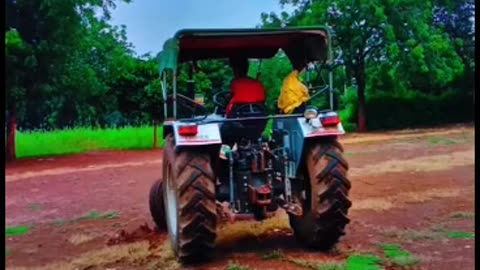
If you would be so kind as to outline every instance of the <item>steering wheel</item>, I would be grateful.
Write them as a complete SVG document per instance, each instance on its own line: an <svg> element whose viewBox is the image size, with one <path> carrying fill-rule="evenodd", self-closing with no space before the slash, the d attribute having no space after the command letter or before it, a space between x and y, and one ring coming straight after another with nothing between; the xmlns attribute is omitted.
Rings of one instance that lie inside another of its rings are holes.
<svg viewBox="0 0 480 270"><path fill-rule="evenodd" d="M230 96L230 91L228 90L220 90L215 94L213 96L213 103L218 107L224 109L230 101L231 97Z"/></svg>

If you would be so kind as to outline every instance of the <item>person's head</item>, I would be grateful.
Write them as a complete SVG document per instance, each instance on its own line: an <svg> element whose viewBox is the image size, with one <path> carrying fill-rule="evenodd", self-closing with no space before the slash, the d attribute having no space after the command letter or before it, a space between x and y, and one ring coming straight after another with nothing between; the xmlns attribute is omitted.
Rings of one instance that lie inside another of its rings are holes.
<svg viewBox="0 0 480 270"><path fill-rule="evenodd" d="M306 70L307 66L308 65L304 62L306 61L294 61L296 62L292 63L292 68L293 66L294 70L299 71L297 72L302 73Z"/></svg>
<svg viewBox="0 0 480 270"><path fill-rule="evenodd" d="M248 72L249 62L248 64L248 59L244 57L232 57L234 58L230 58L230 65L233 71L234 76L235 78L246 77Z"/></svg>
<svg viewBox="0 0 480 270"><path fill-rule="evenodd" d="M302 66L304 67L300 67L297 69L299 73L303 73L307 70L307 66Z"/></svg>

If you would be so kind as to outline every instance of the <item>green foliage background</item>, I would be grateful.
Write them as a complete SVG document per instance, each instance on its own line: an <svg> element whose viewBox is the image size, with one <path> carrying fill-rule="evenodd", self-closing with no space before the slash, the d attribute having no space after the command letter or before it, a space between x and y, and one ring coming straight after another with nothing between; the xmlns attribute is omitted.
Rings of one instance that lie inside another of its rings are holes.
<svg viewBox="0 0 480 270"><path fill-rule="evenodd" d="M459 6L472 1L353 0L322 1L318 0L280 0L279 4L293 6L293 12L267 13L261 15L262 23L259 27L327 24L334 30L333 45L336 55L341 54L346 66L335 71L335 93L344 123L348 130L354 130L357 122L358 104L364 103L368 130L386 129L433 125L473 120L474 94L474 60L471 33L463 35L445 26L433 24L435 7L443 7L450 14L457 12ZM15 115L18 130L47 130L80 127L109 128L150 125L153 119L162 120L163 110L161 91L156 60L152 55L136 56L126 37L127 29L123 26L112 26L110 20L110 12L119 0L37 0L6 0L5 56L6 60L6 116ZM204 61L198 64L201 72L195 74L196 92L206 94L207 109L213 110L211 102L215 89L227 89L232 75L225 61ZM283 79L291 70L291 64L281 52L275 58L263 61L260 68L260 79L267 90L268 109L273 113ZM180 93L187 93L187 67L181 65L178 85ZM250 75L257 76L258 63L251 65ZM316 105L326 105L324 99Z"/></svg>

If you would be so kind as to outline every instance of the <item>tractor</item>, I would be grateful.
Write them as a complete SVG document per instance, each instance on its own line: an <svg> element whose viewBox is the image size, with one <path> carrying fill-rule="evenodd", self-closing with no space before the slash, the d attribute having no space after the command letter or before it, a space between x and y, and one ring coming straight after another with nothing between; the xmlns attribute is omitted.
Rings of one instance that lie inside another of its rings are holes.
<svg viewBox="0 0 480 270"><path fill-rule="evenodd" d="M149 197L150 211L157 229L167 231L177 260L186 263L209 258L216 244L217 227L226 219L232 221L247 218L261 221L271 217L283 209L288 215L291 228L296 239L307 248L326 250L332 248L345 233L345 227L350 222L347 216L351 203L348 196L351 185L347 177L348 164L343 155L343 149L337 138L345 132L338 115L333 109L333 69L340 65L332 56L329 28L315 27L252 29L187 29L177 32L174 37L166 41L162 51L158 54L160 79L162 88L164 116L163 133L164 141L162 177L151 186ZM309 105L303 113L283 114L269 114L265 103L234 104L230 114L225 116L229 90L218 91L213 96L214 109L212 113L206 112L180 117L177 112L178 107L187 103L202 107L203 97L195 95L192 76L196 61L209 60L222 60L238 55L257 61L273 58L278 52L283 52L290 62L302 61L310 67L308 72L327 72L328 76L320 86L310 88L312 100L324 93L328 94L325 99L329 108L323 110ZM177 93L177 82L180 63L191 67L187 86L192 94L188 96ZM264 130L270 120L271 132L269 136L265 136Z"/></svg>

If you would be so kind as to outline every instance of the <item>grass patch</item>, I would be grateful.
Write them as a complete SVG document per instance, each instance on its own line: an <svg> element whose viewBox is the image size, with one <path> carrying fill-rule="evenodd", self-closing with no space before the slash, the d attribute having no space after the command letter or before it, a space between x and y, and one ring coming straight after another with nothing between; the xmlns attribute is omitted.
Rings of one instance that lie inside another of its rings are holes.
<svg viewBox="0 0 480 270"><path fill-rule="evenodd" d="M264 254L262 257L263 260L275 260L284 259L285 257L286 256L282 252L278 250L274 250L274 251Z"/></svg>
<svg viewBox="0 0 480 270"><path fill-rule="evenodd" d="M29 131L27 132L17 131L16 136L16 152L17 158L52 156L83 153L86 152L108 150L141 150L152 149L153 143L153 127L147 126L142 127L130 127L115 129L102 129L82 128L48 131ZM163 146L163 128L159 126L157 131L158 147ZM55 147L50 146L55 145Z"/></svg>
<svg viewBox="0 0 480 270"><path fill-rule="evenodd" d="M340 263L332 262L320 263L314 263L303 260L291 258L292 257L287 257L284 253L279 250L274 250L274 251L264 254L262 257L263 260L279 260L290 263L297 266L314 270L344 270L346 269L344 264Z"/></svg>
<svg viewBox="0 0 480 270"><path fill-rule="evenodd" d="M418 258L411 256L398 256L400 257L395 257L390 259L391 263L395 265L396 266L405 267L412 266L418 264L420 260Z"/></svg>
<svg viewBox="0 0 480 270"><path fill-rule="evenodd" d="M437 225L430 231L423 231L407 230L405 231L393 229L389 229L384 231L384 235L387 237L396 238L402 240L408 239L413 241L436 240L440 240L445 238L456 239L461 239L470 240L474 239L474 233L466 232L453 232L449 231L442 225Z"/></svg>
<svg viewBox="0 0 480 270"><path fill-rule="evenodd" d="M475 152L473 148L466 150L450 151L450 153L442 154L438 154L414 158L406 160L390 160L368 165L352 170L351 177L368 176L369 177L386 173L402 173L415 171L416 172L426 172L441 171L458 166L475 165ZM452 188L434 188L430 190L413 192L402 192L406 195L410 194L423 195L427 195L432 198L445 197L449 196L449 190L457 192L462 190L459 188L454 189ZM434 191L439 191L438 195L432 192Z"/></svg>
<svg viewBox="0 0 480 270"><path fill-rule="evenodd" d="M440 224L439 225L435 225L432 229L432 231L437 232L445 233L447 230L445 226L446 225Z"/></svg>
<svg viewBox="0 0 480 270"><path fill-rule="evenodd" d="M380 264L381 260L377 257L372 255L355 255L349 256L345 262L339 262L333 261L320 263L316 262L310 262L305 260L293 258L282 253L281 251L276 250L266 254L261 259L268 260L280 260L302 268L316 270L380 270Z"/></svg>
<svg viewBox="0 0 480 270"><path fill-rule="evenodd" d="M96 220L111 219L115 219L119 217L118 213L114 212L99 213L95 211L92 211L82 216L75 219L75 221L90 220Z"/></svg>
<svg viewBox="0 0 480 270"><path fill-rule="evenodd" d="M66 221L61 219L59 219L54 221L51 223L51 224L58 227L63 227L61 226L65 225Z"/></svg>
<svg viewBox="0 0 480 270"><path fill-rule="evenodd" d="M248 267L243 266L235 264L229 264L226 269L227 270L250 270L250 268Z"/></svg>
<svg viewBox="0 0 480 270"><path fill-rule="evenodd" d="M33 205L29 205L28 209L29 207L30 210L35 212L38 211L42 210L44 208L40 205L36 204L32 204Z"/></svg>
<svg viewBox="0 0 480 270"><path fill-rule="evenodd" d="M474 239L474 233L468 232L462 232L448 231L444 225L438 225L432 229L435 232L441 233L443 236L452 239L461 239L470 240Z"/></svg>
<svg viewBox="0 0 480 270"><path fill-rule="evenodd" d="M451 218L462 219L473 219L475 216L475 214L471 212L455 212L450 215Z"/></svg>
<svg viewBox="0 0 480 270"><path fill-rule="evenodd" d="M304 260L296 259L292 259L290 258L286 260L288 261L288 262L300 267L306 268L314 270L316 270L317 266L315 263L309 262Z"/></svg>
<svg viewBox="0 0 480 270"><path fill-rule="evenodd" d="M466 232L446 232L446 236L451 239L459 239L470 240L474 239L474 233Z"/></svg>
<svg viewBox="0 0 480 270"><path fill-rule="evenodd" d="M11 250L10 249L6 249L5 251L5 255L6 257L11 255Z"/></svg>
<svg viewBox="0 0 480 270"><path fill-rule="evenodd" d="M351 208L353 210L365 210L384 211L388 210L392 208L400 207L400 204L413 203L420 203L440 198L449 198L454 197L459 195L461 191L460 189L451 189L453 188L445 189L434 188L428 191L412 192L403 192L390 196L378 198L369 198L357 201ZM365 168L358 169L352 173L357 176L362 174L357 173L361 170L364 170ZM376 172L380 171L380 169L376 167Z"/></svg>
<svg viewBox="0 0 480 270"><path fill-rule="evenodd" d="M443 238L444 236L441 232L435 231L424 231L408 230L402 231L404 230L393 229L389 229L384 231L384 235L387 237L395 238L403 240L408 239L414 241L435 240L439 240Z"/></svg>
<svg viewBox="0 0 480 270"><path fill-rule="evenodd" d="M30 229L28 226L18 226L14 227L10 227L5 229L5 236L7 237L11 237L24 235L28 233Z"/></svg>
<svg viewBox="0 0 480 270"><path fill-rule="evenodd" d="M406 267L407 266L412 266L418 263L419 259L413 256L409 253L406 251L402 250L402 248L398 245L379 245L380 248L383 249L385 256L390 262L396 266Z"/></svg>
<svg viewBox="0 0 480 270"><path fill-rule="evenodd" d="M316 263L310 262L303 260L297 259L293 259L289 258L284 260L294 265L304 268L315 270L347 270L346 265L342 263L336 262L332 262Z"/></svg>
<svg viewBox="0 0 480 270"><path fill-rule="evenodd" d="M449 139L439 138L433 137L435 138L430 138L428 141L429 144L434 145L453 145L457 143L458 142Z"/></svg>
<svg viewBox="0 0 480 270"><path fill-rule="evenodd" d="M344 264L336 263L326 263L322 264L318 264L316 268L316 270L346 270L346 268Z"/></svg>
<svg viewBox="0 0 480 270"><path fill-rule="evenodd" d="M79 217L75 218L71 220L67 220L59 219L52 222L51 221L51 225L58 227L61 227L70 222L82 221L91 220L97 220L114 219L119 218L119 214L115 212L113 212L99 213L95 211L91 211ZM119 226L114 224L113 227Z"/></svg>
<svg viewBox="0 0 480 270"><path fill-rule="evenodd" d="M377 257L373 255L352 255L347 258L345 270L381 270L380 263L380 259Z"/></svg>
<svg viewBox="0 0 480 270"><path fill-rule="evenodd" d="M274 250L274 251L264 254L262 257L263 260L279 260L300 267L308 269L317 270L344 270L346 269L344 264L335 262L316 263L307 261L300 259L296 259L286 255L282 252L278 250Z"/></svg>

